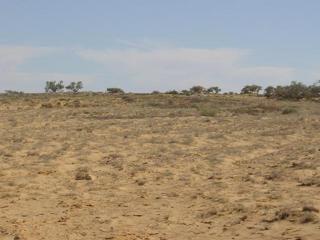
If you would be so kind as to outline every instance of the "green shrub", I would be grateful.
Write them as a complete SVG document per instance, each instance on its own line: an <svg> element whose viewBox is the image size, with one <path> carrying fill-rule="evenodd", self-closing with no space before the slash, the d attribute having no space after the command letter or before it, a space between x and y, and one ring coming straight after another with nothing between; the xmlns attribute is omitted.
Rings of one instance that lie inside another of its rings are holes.
<svg viewBox="0 0 320 240"><path fill-rule="evenodd" d="M274 96L279 99L284 99L299 100L304 98L308 98L311 96L309 88L305 85L299 82L292 81L290 85L286 86L277 86L275 89Z"/></svg>
<svg viewBox="0 0 320 240"><path fill-rule="evenodd" d="M315 98L319 98L320 96L320 82L316 83L312 85L308 86L300 82L293 81L290 85L280 86L275 87L271 86L265 88L264 92L264 96L268 97L269 98L273 98L291 100L310 99Z"/></svg>
<svg viewBox="0 0 320 240"><path fill-rule="evenodd" d="M75 93L79 92L79 89L80 91L83 87L83 83L80 81L78 82L71 82L67 87L66 85L66 89L67 89Z"/></svg>
<svg viewBox="0 0 320 240"><path fill-rule="evenodd" d="M211 93L217 94L222 91L221 90L219 87L215 86L213 87L211 87L206 90L208 91L206 92Z"/></svg>
<svg viewBox="0 0 320 240"><path fill-rule="evenodd" d="M242 88L241 93L242 94L251 94L258 95L259 93L262 89L262 87L257 85L246 85L246 86Z"/></svg>
<svg viewBox="0 0 320 240"><path fill-rule="evenodd" d="M179 92L175 90L171 90L164 93L166 94L170 94L175 95L179 94Z"/></svg>
<svg viewBox="0 0 320 240"><path fill-rule="evenodd" d="M125 93L124 90L123 90L120 88L107 88L107 93L114 94L121 94Z"/></svg>
<svg viewBox="0 0 320 240"><path fill-rule="evenodd" d="M47 81L46 84L45 88L45 92L54 92L52 93L63 91L64 87L63 81L58 82L54 81Z"/></svg>
<svg viewBox="0 0 320 240"><path fill-rule="evenodd" d="M184 95L188 96L192 94L189 90L183 90L182 89L181 94Z"/></svg>
<svg viewBox="0 0 320 240"><path fill-rule="evenodd" d="M316 83L310 86L309 85L309 89L311 96L315 98L319 98L320 96L320 81Z"/></svg>
<svg viewBox="0 0 320 240"><path fill-rule="evenodd" d="M190 88L190 90L189 90L191 94L198 94L205 93L207 92L206 88L205 88L201 86L192 86L194 87Z"/></svg>
<svg viewBox="0 0 320 240"><path fill-rule="evenodd" d="M269 87L265 88L264 92L264 96L269 98L274 97L275 93L275 89L276 90L273 86L267 86Z"/></svg>

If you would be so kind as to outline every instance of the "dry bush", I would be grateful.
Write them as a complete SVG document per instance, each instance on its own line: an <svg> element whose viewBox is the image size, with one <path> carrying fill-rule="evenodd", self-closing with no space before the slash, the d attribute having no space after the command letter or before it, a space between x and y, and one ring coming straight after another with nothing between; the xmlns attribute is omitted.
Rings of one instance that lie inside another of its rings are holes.
<svg viewBox="0 0 320 240"><path fill-rule="evenodd" d="M90 176L88 168L84 167L80 167L76 169L75 178L75 180L92 180L92 177Z"/></svg>
<svg viewBox="0 0 320 240"><path fill-rule="evenodd" d="M198 110L201 116L213 117L217 115L217 110L211 107L201 106L197 108L199 109Z"/></svg>
<svg viewBox="0 0 320 240"><path fill-rule="evenodd" d="M130 95L125 95L121 97L122 100L128 103L132 103L135 102L136 99L132 96Z"/></svg>
<svg viewBox="0 0 320 240"><path fill-rule="evenodd" d="M301 209L289 207L284 207L274 213L274 216L269 219L264 219L264 221L269 222L273 222L286 220L286 221L298 223L302 224L311 223L315 223L319 221L319 220L318 216L314 213L314 208L310 209L311 208L305 208L305 207Z"/></svg>
<svg viewBox="0 0 320 240"><path fill-rule="evenodd" d="M297 113L298 112L296 108L291 107L287 107L282 110L282 114L286 114L284 115L289 114Z"/></svg>
<svg viewBox="0 0 320 240"><path fill-rule="evenodd" d="M253 104L249 103L246 105L231 109L231 112L237 114L243 114L256 115L264 113L278 112L282 109L281 108L278 104L265 102L259 102L261 103Z"/></svg>

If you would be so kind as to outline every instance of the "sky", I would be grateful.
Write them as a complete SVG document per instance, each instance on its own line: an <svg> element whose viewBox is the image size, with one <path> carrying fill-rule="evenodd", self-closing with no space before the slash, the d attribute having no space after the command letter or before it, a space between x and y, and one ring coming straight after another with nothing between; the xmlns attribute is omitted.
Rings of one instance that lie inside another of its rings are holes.
<svg viewBox="0 0 320 240"><path fill-rule="evenodd" d="M314 0L156 0L0 0L0 92L6 90L18 90L28 92L42 92L46 81L83 81L85 90L102 91L109 87L119 87L132 92L145 92L157 90L187 89L195 85L209 86L219 86L224 91L239 91L245 84L257 84L262 86L288 84L292 81L300 81L310 85L320 79L320 32L318 28L320 21L320 1Z"/></svg>

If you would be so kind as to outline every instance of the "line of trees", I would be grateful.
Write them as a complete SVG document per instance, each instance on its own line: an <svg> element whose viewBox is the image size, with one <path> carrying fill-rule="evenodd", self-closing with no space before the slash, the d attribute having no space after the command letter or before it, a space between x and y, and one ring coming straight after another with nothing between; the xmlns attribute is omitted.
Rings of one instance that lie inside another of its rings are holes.
<svg viewBox="0 0 320 240"><path fill-rule="evenodd" d="M309 86L304 84L300 82L293 81L290 85L284 86L275 86L277 87L270 86L264 89L264 96L269 97L267 98L288 99L296 100L305 99L309 99L320 98L320 81Z"/></svg>
<svg viewBox="0 0 320 240"><path fill-rule="evenodd" d="M204 86L197 85L192 87L188 90L184 90L180 91L172 90L165 92L165 94L179 94L186 95L203 94L218 94L222 91L221 90L219 87L215 86L208 88L202 87ZM161 92L157 91L154 91L151 93L155 94L159 94Z"/></svg>
<svg viewBox="0 0 320 240"><path fill-rule="evenodd" d="M291 84L282 86L269 86L264 89L263 97L264 96L268 98L285 99L297 100L304 99L309 99L320 98L320 81L317 82L311 85L306 85L300 82L293 81ZM259 95L259 93L262 89L262 87L257 85L248 85L241 89L241 94Z"/></svg>
<svg viewBox="0 0 320 240"><path fill-rule="evenodd" d="M289 85L279 86L273 87L275 86L269 86L265 88L263 94L259 93L264 89L261 86L253 84L244 86L241 90L240 94L247 95L264 96L268 98L283 99L295 100L306 99L311 99L320 98L320 81L317 82L311 85L306 85L300 82L293 81ZM165 92L167 94L181 94L185 95L200 94L211 94L209 93L219 94L222 90L218 87L212 87L207 89L201 86L195 86L187 90L183 90L180 92L173 90ZM223 93L233 95L233 92ZM160 93L156 91L152 93Z"/></svg>
<svg viewBox="0 0 320 240"><path fill-rule="evenodd" d="M79 92L83 87L83 83L81 81L75 82L71 82L69 85L65 86L63 82L64 81L58 81L60 82L54 81L47 81L45 87L45 92L49 93L50 92L54 93L58 92L62 92L65 88L66 89L75 93Z"/></svg>
<svg viewBox="0 0 320 240"><path fill-rule="evenodd" d="M269 86L264 89L261 86L253 84L244 86L241 90L240 94L247 95L264 96L268 98L296 100L305 99L320 99L320 80L312 85L306 85L300 82L293 81L289 85L279 86ZM45 92L50 93L63 92L65 89L71 92L76 93L83 89L83 83L80 81L76 82L72 82L65 86L63 81L47 81L45 85ZM163 93L168 94L194 95L198 95L217 94L221 93L221 89L217 86L213 86L208 88L198 85L196 85L187 90L178 91L172 90ZM122 94L126 92L120 88L107 88L107 93L112 94ZM7 90L6 93L9 94L23 94L23 92L13 91ZM153 91L152 94L160 94L161 92L157 91ZM232 95L237 93L230 92L223 94L228 94ZM261 93L262 89L265 92Z"/></svg>

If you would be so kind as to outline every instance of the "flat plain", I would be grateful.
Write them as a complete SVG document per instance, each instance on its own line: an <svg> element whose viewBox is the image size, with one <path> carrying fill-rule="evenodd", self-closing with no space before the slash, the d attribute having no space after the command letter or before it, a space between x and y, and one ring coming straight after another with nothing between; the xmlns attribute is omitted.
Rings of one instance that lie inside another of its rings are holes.
<svg viewBox="0 0 320 240"><path fill-rule="evenodd" d="M99 239L132 240L136 239L181 240L213 239L218 240L241 239L258 239L275 240L279 239L310 240L320 239L320 103L306 101L294 102L272 100L259 97L214 95L210 96L190 96L155 94L135 94L113 95L94 93L73 94L46 94L0 95L0 239L30 240L47 239L58 240Z"/></svg>

